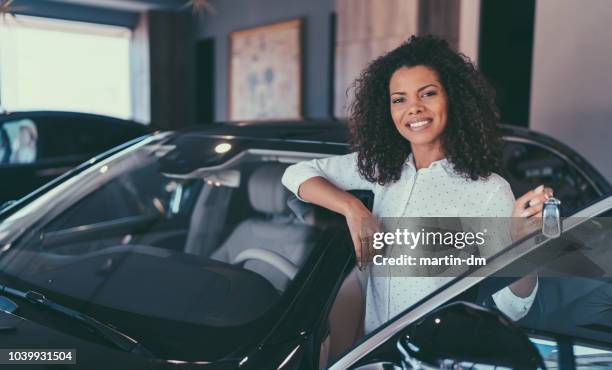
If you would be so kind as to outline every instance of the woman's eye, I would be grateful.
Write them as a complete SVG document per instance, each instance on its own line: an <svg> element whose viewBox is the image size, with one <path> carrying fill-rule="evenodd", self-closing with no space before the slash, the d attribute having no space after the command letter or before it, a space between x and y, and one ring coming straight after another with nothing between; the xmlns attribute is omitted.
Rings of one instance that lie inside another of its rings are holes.
<svg viewBox="0 0 612 370"><path fill-rule="evenodd" d="M428 91L423 93L422 97L428 97L437 95L438 94L434 91Z"/></svg>
<svg viewBox="0 0 612 370"><path fill-rule="evenodd" d="M392 102L394 104L395 104L399 103L404 102L404 98L395 98L397 99L393 99Z"/></svg>

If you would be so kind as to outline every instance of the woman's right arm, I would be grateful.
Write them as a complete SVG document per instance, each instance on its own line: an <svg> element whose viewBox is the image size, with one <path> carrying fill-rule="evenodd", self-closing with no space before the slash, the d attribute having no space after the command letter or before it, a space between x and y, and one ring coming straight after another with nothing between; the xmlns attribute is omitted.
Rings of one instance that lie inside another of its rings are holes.
<svg viewBox="0 0 612 370"><path fill-rule="evenodd" d="M357 166L357 153L352 153L347 155L324 158L301 162L287 168L281 182L302 201L313 203L343 215L346 219L354 246L358 262L361 267L369 256L365 253L370 249L366 247L371 244L371 236L376 230L376 221L370 211L355 197L344 189L373 189L374 184L362 178L359 174ZM362 254L362 240L366 245Z"/></svg>

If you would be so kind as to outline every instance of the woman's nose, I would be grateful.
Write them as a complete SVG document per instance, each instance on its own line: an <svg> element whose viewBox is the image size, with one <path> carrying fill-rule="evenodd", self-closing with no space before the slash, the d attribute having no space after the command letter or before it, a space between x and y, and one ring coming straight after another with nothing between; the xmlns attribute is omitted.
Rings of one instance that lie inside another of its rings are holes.
<svg viewBox="0 0 612 370"><path fill-rule="evenodd" d="M408 111L410 115L415 115L423 112L423 108L419 103L415 103L410 106Z"/></svg>

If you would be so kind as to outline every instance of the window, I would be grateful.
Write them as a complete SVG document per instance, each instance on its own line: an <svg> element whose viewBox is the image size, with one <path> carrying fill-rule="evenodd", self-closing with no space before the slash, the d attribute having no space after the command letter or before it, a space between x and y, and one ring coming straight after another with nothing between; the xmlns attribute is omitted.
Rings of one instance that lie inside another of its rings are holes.
<svg viewBox="0 0 612 370"><path fill-rule="evenodd" d="M131 31L127 28L48 19L24 16L6 17L0 29L0 105L8 111L31 110L56 110L77 111L109 115L121 118L131 118L130 83L130 47Z"/></svg>
<svg viewBox="0 0 612 370"><path fill-rule="evenodd" d="M38 128L32 120L26 119L16 121L9 121L0 126L0 164L26 164L35 162L37 158Z"/></svg>

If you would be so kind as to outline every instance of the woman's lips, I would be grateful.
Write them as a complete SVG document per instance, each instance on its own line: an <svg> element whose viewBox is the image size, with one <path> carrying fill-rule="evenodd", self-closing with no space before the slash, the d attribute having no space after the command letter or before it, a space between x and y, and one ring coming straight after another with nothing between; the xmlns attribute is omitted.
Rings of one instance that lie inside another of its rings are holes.
<svg viewBox="0 0 612 370"><path fill-rule="evenodd" d="M432 119L427 118L425 119L415 120L411 122L408 122L405 126L410 130L414 132L416 132L424 130L431 126L432 120Z"/></svg>

